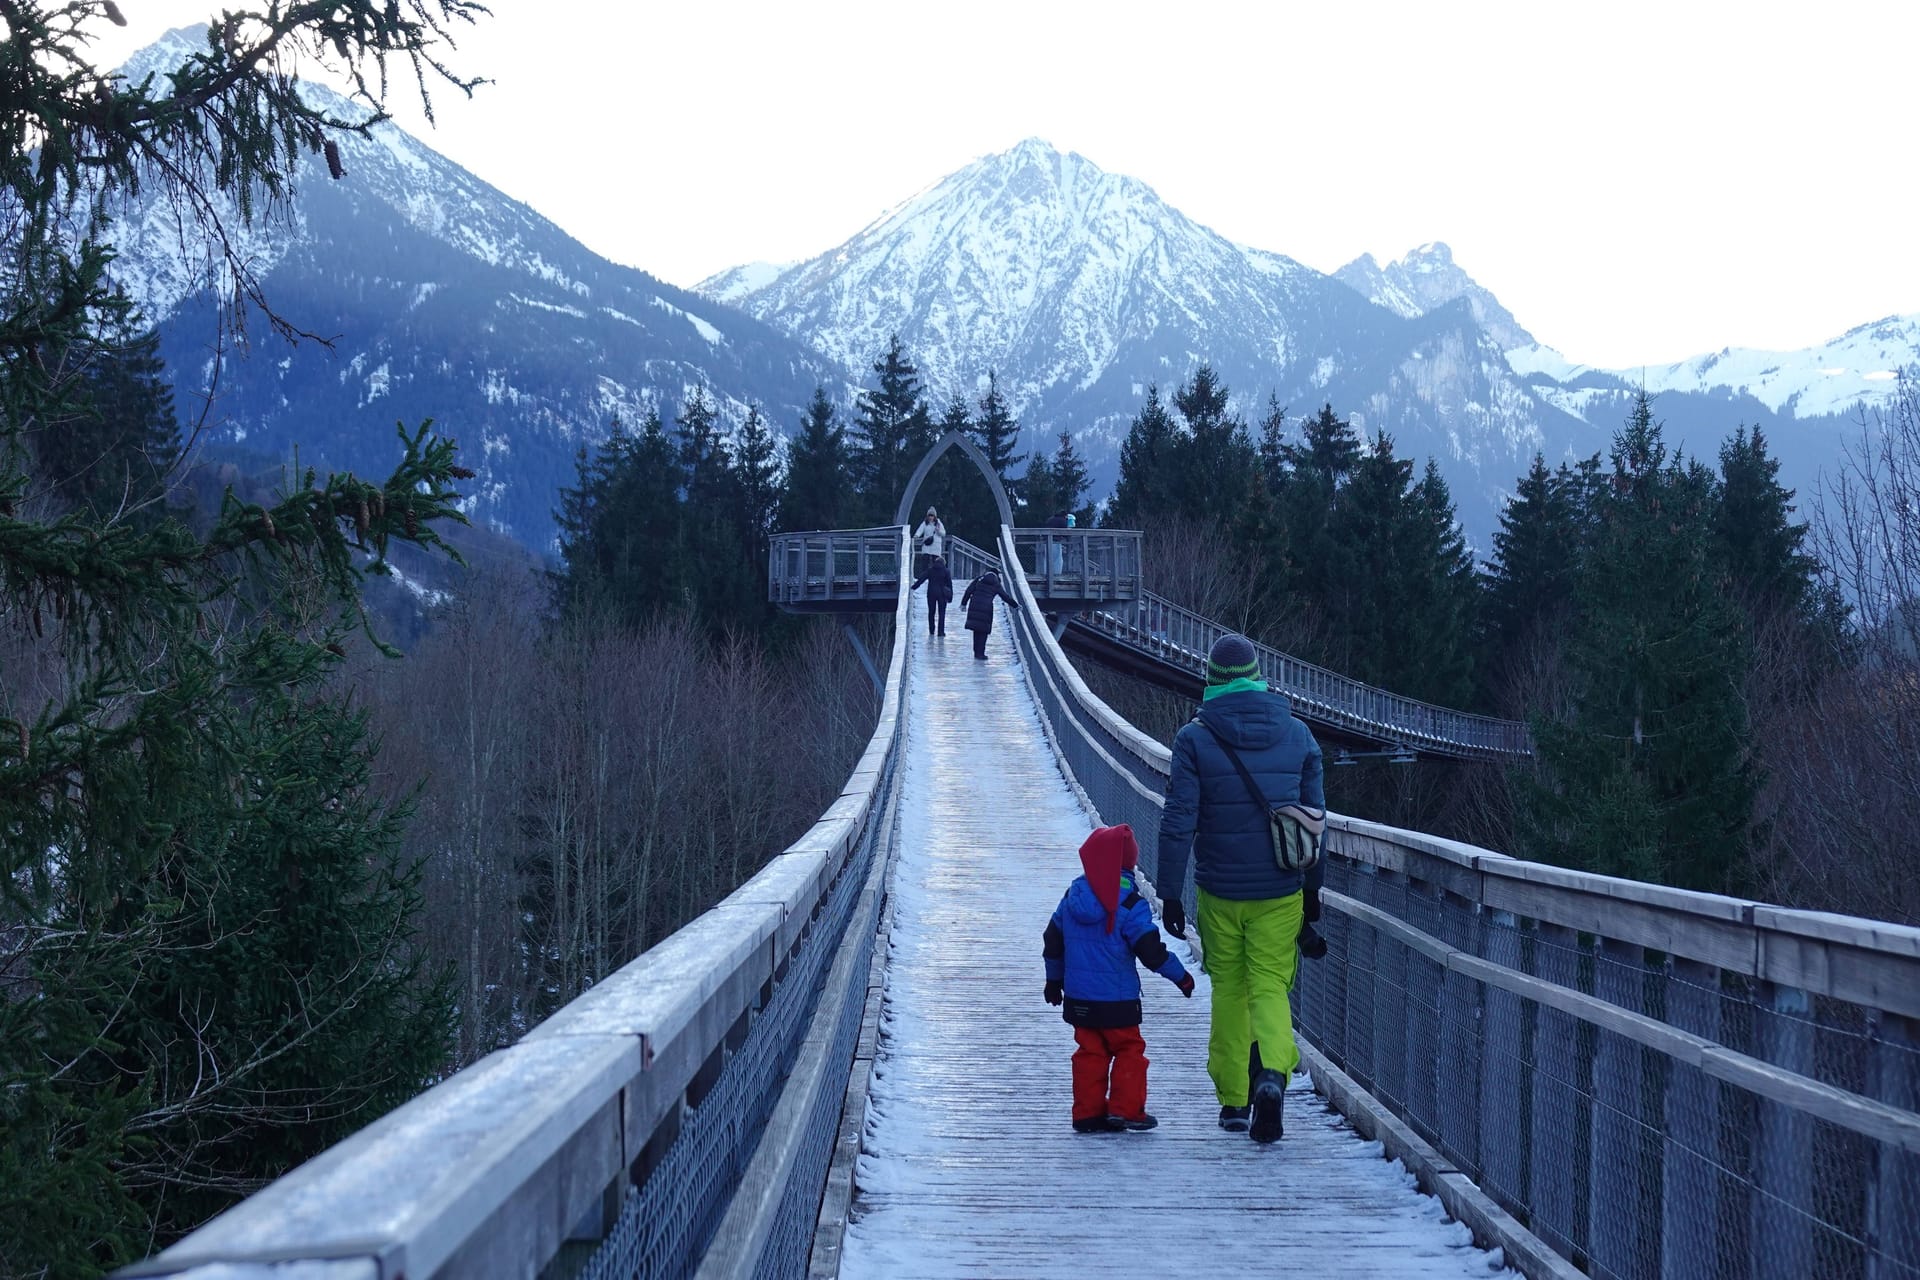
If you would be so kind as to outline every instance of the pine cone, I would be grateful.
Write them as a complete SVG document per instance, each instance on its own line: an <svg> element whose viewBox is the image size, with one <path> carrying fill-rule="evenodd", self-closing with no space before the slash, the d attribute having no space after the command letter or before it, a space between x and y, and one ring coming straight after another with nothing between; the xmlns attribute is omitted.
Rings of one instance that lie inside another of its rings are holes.
<svg viewBox="0 0 1920 1280"><path fill-rule="evenodd" d="M473 479L476 474L473 470L459 466L454 466L449 469L449 474L454 478L464 480Z"/></svg>
<svg viewBox="0 0 1920 1280"><path fill-rule="evenodd" d="M404 521L406 536L410 539L416 539L418 535L418 523L415 511L409 505L404 514Z"/></svg>
<svg viewBox="0 0 1920 1280"><path fill-rule="evenodd" d="M368 532L370 521L369 511L367 502L363 499L357 503L355 514L355 523L357 536L364 539Z"/></svg>
<svg viewBox="0 0 1920 1280"><path fill-rule="evenodd" d="M264 534L269 539L277 539L278 533L271 514L263 509L261 515Z"/></svg>
<svg viewBox="0 0 1920 1280"><path fill-rule="evenodd" d="M341 159L339 148L336 141L329 139L324 145L324 152L326 161L331 178L337 181L345 177L345 171Z"/></svg>
<svg viewBox="0 0 1920 1280"><path fill-rule="evenodd" d="M23 765L29 761L31 740L29 730L23 722L17 725L18 743L18 752L20 760Z"/></svg>

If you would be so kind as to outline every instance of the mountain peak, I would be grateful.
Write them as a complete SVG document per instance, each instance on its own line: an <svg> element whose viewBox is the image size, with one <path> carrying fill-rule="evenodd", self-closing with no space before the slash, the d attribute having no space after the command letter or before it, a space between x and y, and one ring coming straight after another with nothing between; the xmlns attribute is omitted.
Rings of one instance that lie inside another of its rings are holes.
<svg viewBox="0 0 1920 1280"><path fill-rule="evenodd" d="M1536 341L1495 297L1455 263L1450 245L1438 240L1420 245L1383 269L1370 254L1363 254L1333 274L1369 300L1403 316L1416 317L1465 297L1476 321L1505 350L1534 346Z"/></svg>
<svg viewBox="0 0 1920 1280"><path fill-rule="evenodd" d="M134 86L150 75L162 76L177 69L195 55L205 53L208 48L208 27L206 23L198 23L170 30L129 56L115 74Z"/></svg>
<svg viewBox="0 0 1920 1280"><path fill-rule="evenodd" d="M970 388L992 369L1017 410L1026 411L1093 385L1112 371L1119 354L1147 340L1166 316L1197 324L1274 329L1280 304L1275 295L1310 272L1286 257L1239 246L1179 213L1139 179L1112 173L1039 137L1024 138L1006 150L980 157L886 213L844 243L757 286L742 269L719 273L699 286L794 334L807 334L822 353L853 369L865 368L895 333L916 352L926 384L936 397ZM1049 355L1026 362L1035 335L1047 335Z"/></svg>

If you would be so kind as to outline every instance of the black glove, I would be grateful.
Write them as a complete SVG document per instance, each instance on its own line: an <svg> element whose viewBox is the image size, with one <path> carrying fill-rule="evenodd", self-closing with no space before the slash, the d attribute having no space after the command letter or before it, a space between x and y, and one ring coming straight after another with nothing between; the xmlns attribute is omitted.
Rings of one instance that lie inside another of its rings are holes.
<svg viewBox="0 0 1920 1280"><path fill-rule="evenodd" d="M1324 937L1310 924L1303 924L1298 937L1298 946L1302 955L1310 959L1324 958L1328 950L1328 945Z"/></svg>
<svg viewBox="0 0 1920 1280"><path fill-rule="evenodd" d="M1044 995L1046 1002L1051 1005L1058 1006L1062 1004L1064 999L1063 984L1062 979L1048 979L1045 984Z"/></svg>
<svg viewBox="0 0 1920 1280"><path fill-rule="evenodd" d="M1186 921L1183 903L1176 896L1162 899L1162 920L1167 932L1177 939L1186 940Z"/></svg>
<svg viewBox="0 0 1920 1280"><path fill-rule="evenodd" d="M1183 973L1180 979L1175 984L1186 998L1191 998L1195 988L1194 980L1190 974Z"/></svg>

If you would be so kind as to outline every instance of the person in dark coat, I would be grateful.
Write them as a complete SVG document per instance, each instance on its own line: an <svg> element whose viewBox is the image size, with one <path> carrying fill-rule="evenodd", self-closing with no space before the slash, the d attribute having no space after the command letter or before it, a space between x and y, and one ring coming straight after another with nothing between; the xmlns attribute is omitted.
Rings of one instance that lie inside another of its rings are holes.
<svg viewBox="0 0 1920 1280"><path fill-rule="evenodd" d="M1249 1131L1255 1141L1272 1142L1282 1136L1284 1089L1299 1059L1292 1031L1289 1000L1308 903L1317 908L1323 862L1304 873L1283 870L1276 861L1268 809L1290 805L1325 819L1321 750L1307 726L1292 715L1289 700L1267 690L1252 643L1240 635L1226 635L1210 651L1202 706L1194 719L1176 734L1157 847L1163 918L1169 933L1184 939L1186 920L1180 895L1189 860L1193 860L1204 968L1213 981L1208 1066L1221 1107L1220 1125L1230 1131ZM1236 752L1261 795L1255 797L1227 752Z"/></svg>
<svg viewBox="0 0 1920 1280"><path fill-rule="evenodd" d="M944 622L947 606L953 596L952 574L943 557L935 554L929 561L922 573L912 581L910 590L918 589L923 583L928 584L928 617L929 635L944 636Z"/></svg>
<svg viewBox="0 0 1920 1280"><path fill-rule="evenodd" d="M1010 606L1017 607L1017 603L1004 589L996 571L987 568L978 579L971 580L959 603L966 609L965 627L973 633L974 658L982 660L986 658L986 643L993 625L993 605L996 598L1005 599Z"/></svg>
<svg viewBox="0 0 1920 1280"><path fill-rule="evenodd" d="M1138 961L1172 982L1190 999L1195 982L1161 939L1149 907L1133 883L1138 848L1130 826L1096 828L1079 849L1084 874L1072 882L1043 932L1044 999L1062 1009L1062 1018L1075 1029L1076 1052L1072 1055L1073 1129L1080 1133L1152 1129L1158 1122L1146 1109L1148 1061L1140 1031L1142 1011Z"/></svg>

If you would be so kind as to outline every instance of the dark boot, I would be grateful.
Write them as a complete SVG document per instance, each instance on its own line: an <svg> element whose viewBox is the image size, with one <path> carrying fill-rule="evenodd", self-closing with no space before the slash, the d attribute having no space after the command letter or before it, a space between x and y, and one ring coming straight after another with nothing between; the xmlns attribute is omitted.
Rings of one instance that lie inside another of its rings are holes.
<svg viewBox="0 0 1920 1280"><path fill-rule="evenodd" d="M1151 1114L1143 1111L1139 1115L1131 1117L1109 1116L1109 1121L1118 1128L1127 1131L1146 1131L1157 1127L1158 1119Z"/></svg>
<svg viewBox="0 0 1920 1280"><path fill-rule="evenodd" d="M1073 1129L1078 1134L1115 1133L1123 1131L1123 1126L1116 1118L1106 1116L1073 1120Z"/></svg>
<svg viewBox="0 0 1920 1280"><path fill-rule="evenodd" d="M1246 1106L1222 1106L1220 1110L1219 1123L1221 1128L1229 1132L1242 1133L1248 1131L1250 1123L1250 1108Z"/></svg>
<svg viewBox="0 0 1920 1280"><path fill-rule="evenodd" d="M1253 1141L1264 1144L1270 1144L1281 1139L1284 1130L1283 1111L1285 1081L1277 1071L1263 1069L1255 1081L1251 1103L1251 1118L1249 1132Z"/></svg>

